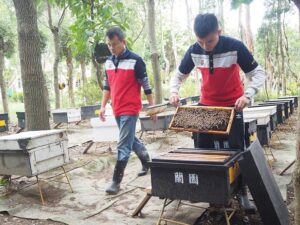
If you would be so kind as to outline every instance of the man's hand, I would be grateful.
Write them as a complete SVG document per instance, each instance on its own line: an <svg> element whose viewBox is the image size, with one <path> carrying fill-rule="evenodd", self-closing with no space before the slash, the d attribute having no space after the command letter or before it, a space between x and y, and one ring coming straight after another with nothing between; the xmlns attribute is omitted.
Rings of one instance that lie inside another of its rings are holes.
<svg viewBox="0 0 300 225"><path fill-rule="evenodd" d="M170 102L173 106L178 107L180 102L180 98L178 94L176 93L172 93L172 94L169 99Z"/></svg>
<svg viewBox="0 0 300 225"><path fill-rule="evenodd" d="M235 110L237 111L241 111L247 106L250 104L250 99L245 96L243 96L238 99L237 100L235 104Z"/></svg>
<svg viewBox="0 0 300 225"><path fill-rule="evenodd" d="M100 109L99 116L100 120L104 122L105 120L106 122L105 113L105 107L101 107Z"/></svg>

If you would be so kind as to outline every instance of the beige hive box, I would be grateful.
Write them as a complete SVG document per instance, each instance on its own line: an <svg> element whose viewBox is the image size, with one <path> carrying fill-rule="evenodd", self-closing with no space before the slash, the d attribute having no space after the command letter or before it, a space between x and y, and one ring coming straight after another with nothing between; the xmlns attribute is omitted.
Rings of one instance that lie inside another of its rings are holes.
<svg viewBox="0 0 300 225"><path fill-rule="evenodd" d="M3 175L13 175L34 176L62 166L69 162L68 141L66 131L60 130L46 130L42 131L31 131L0 137L0 173Z"/></svg>

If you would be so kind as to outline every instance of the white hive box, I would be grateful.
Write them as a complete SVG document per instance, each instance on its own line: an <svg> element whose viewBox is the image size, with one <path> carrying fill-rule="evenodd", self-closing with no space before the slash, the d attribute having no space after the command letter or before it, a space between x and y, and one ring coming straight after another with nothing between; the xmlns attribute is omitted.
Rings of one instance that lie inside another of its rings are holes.
<svg viewBox="0 0 300 225"><path fill-rule="evenodd" d="M151 120L150 116L146 116L145 114L141 113L139 116L140 123L142 132L147 131L166 130L170 129L169 128L169 124L170 124L175 113L175 111L168 111L158 114L157 115L157 120L155 121Z"/></svg>
<svg viewBox="0 0 300 225"><path fill-rule="evenodd" d="M66 132L62 130L46 130L42 131L31 131L0 137L0 174L5 175L13 175L34 176L62 166L68 163L70 159L68 149L68 140Z"/></svg>
<svg viewBox="0 0 300 225"><path fill-rule="evenodd" d="M276 106L267 106L265 107L260 107L246 108L244 109L244 113L249 114L256 114L261 112L263 113L265 112L270 114L268 115L272 115L276 113L277 111L277 110Z"/></svg>
<svg viewBox="0 0 300 225"><path fill-rule="evenodd" d="M64 123L77 122L81 121L81 109L79 108L71 108L67 109L60 109L52 110L53 120L56 123Z"/></svg>
<svg viewBox="0 0 300 225"><path fill-rule="evenodd" d="M244 120L256 119L257 121L257 125L267 125L270 121L270 113L268 112L253 112L245 111L244 109Z"/></svg>

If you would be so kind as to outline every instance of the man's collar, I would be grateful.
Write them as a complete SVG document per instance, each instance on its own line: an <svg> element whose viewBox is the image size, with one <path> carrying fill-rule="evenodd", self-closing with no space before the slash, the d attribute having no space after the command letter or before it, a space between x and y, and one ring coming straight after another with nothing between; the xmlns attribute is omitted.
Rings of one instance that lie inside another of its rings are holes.
<svg viewBox="0 0 300 225"><path fill-rule="evenodd" d="M114 60L116 57L118 60L126 57L128 53L129 52L127 48L125 47L124 51L118 56L113 55Z"/></svg>
<svg viewBox="0 0 300 225"><path fill-rule="evenodd" d="M219 39L216 45L213 50L208 52L209 51L206 51L202 48L198 42L196 42L199 47L205 52L205 54L209 55L210 54L215 54L216 51L217 53L219 49L222 48L223 44L223 38L221 34L219 37Z"/></svg>

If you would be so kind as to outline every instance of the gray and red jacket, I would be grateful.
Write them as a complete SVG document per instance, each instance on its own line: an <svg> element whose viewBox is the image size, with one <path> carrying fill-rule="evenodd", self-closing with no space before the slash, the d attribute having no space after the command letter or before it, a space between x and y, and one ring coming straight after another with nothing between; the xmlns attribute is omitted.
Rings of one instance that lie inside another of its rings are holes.
<svg viewBox="0 0 300 225"><path fill-rule="evenodd" d="M202 77L200 103L213 106L233 106L238 98L244 94L248 97L252 97L264 84L265 78L265 74L243 43L230 37L220 36L218 43L212 52L207 52L197 43L190 46L181 62L177 72L172 78L171 83L171 92L177 93L182 82L187 77L194 67L201 71ZM246 77L250 79L250 82L245 92L243 86L240 76L240 68L244 71Z"/></svg>
<svg viewBox="0 0 300 225"><path fill-rule="evenodd" d="M126 115L138 115L142 107L141 98L141 86L142 86L146 95L150 94L152 93L147 74L146 70L146 66L144 62L141 57L134 53L126 49L124 53L117 57L115 56L110 56L107 60L105 64L105 69L106 77L104 86L104 90L110 91L112 103L112 108L115 116Z"/></svg>

